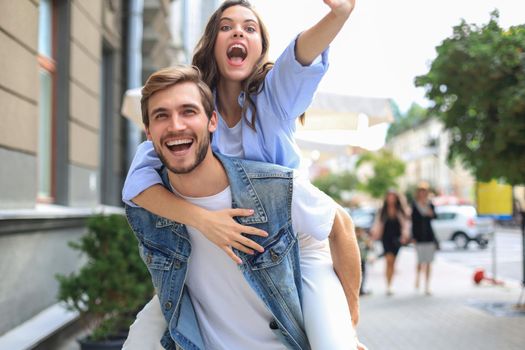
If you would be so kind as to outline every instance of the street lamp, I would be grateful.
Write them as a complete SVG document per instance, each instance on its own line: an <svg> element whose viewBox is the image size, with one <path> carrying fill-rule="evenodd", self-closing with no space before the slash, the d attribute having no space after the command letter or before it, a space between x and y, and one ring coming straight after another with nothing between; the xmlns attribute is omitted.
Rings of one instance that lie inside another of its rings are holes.
<svg viewBox="0 0 525 350"><path fill-rule="evenodd" d="M519 191L513 191L513 213L518 215L518 217L521 216L520 224L522 239L522 282L521 280L522 289L516 307L525 311L525 256L525 190L520 195ZM521 196L522 200L520 202L520 196Z"/></svg>

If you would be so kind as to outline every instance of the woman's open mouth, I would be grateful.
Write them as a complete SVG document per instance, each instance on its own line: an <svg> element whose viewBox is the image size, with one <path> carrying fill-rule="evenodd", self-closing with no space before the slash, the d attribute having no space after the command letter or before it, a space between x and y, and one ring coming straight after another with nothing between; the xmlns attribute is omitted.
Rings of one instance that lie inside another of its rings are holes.
<svg viewBox="0 0 525 350"><path fill-rule="evenodd" d="M245 46L240 44L233 44L228 48L227 52L227 56L230 63L236 65L242 64L242 62L246 59L247 55L247 51Z"/></svg>

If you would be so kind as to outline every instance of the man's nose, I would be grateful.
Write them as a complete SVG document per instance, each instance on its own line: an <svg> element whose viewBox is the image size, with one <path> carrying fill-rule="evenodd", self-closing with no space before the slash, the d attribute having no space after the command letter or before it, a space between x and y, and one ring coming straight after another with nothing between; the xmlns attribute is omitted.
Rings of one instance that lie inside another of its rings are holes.
<svg viewBox="0 0 525 350"><path fill-rule="evenodd" d="M183 130L186 128L186 124L184 122L183 118L180 117L176 115L173 115L171 119L168 127L170 131L178 131Z"/></svg>

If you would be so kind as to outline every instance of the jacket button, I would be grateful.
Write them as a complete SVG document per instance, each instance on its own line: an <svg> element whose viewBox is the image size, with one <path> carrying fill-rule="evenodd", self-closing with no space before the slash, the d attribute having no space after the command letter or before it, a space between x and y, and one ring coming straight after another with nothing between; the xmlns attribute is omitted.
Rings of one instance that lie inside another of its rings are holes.
<svg viewBox="0 0 525 350"><path fill-rule="evenodd" d="M146 258L146 262L148 265L152 263L152 256L150 255L149 254Z"/></svg>
<svg viewBox="0 0 525 350"><path fill-rule="evenodd" d="M277 322L274 320L272 320L269 325L270 329L275 330L279 328Z"/></svg>
<svg viewBox="0 0 525 350"><path fill-rule="evenodd" d="M167 310L171 309L172 305L173 304L169 301L167 302L166 302L164 306L166 310Z"/></svg>
<svg viewBox="0 0 525 350"><path fill-rule="evenodd" d="M277 253L276 254L274 250L270 250L271 259L274 263L275 262L279 260L279 257Z"/></svg>

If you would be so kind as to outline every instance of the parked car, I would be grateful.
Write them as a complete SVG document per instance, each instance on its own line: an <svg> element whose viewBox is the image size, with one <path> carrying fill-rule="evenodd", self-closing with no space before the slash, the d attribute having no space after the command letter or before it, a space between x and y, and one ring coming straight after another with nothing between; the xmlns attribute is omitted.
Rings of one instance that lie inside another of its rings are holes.
<svg viewBox="0 0 525 350"><path fill-rule="evenodd" d="M476 241L481 249L487 246L489 237L494 231L494 224L492 219L478 216L475 208L470 205L444 205L435 207L437 218L432 221L432 226L438 240L442 241L447 240L452 240L457 248L466 249L471 241Z"/></svg>

